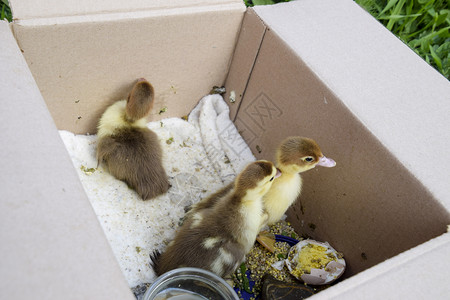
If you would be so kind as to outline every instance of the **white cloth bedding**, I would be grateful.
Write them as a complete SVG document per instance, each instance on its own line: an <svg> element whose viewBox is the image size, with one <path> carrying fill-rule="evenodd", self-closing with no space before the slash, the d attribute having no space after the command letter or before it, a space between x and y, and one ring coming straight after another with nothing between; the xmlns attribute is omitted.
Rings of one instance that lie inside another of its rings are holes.
<svg viewBox="0 0 450 300"><path fill-rule="evenodd" d="M209 95L204 97L189 115L188 121L178 118L171 118L148 123L148 127L158 135L164 154L163 163L172 186L168 193L151 200L144 201L123 182L116 179L100 164L97 168L95 135L76 135L67 131L59 131L64 142L95 212L130 287L151 282L156 278L151 268L149 256L155 249L163 250L173 237L175 231L188 206L215 191L234 179L237 173L248 163L255 159L250 150L230 119L228 106L220 95Z"/></svg>

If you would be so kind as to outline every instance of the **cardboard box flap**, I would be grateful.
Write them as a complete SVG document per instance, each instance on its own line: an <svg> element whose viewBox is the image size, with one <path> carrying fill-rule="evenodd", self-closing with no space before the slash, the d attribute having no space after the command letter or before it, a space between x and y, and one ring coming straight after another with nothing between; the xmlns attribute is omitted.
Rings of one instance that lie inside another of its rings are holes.
<svg viewBox="0 0 450 300"><path fill-rule="evenodd" d="M70 16L76 16L111 13L135 12L178 8L179 9L187 9L190 7L215 6L226 6L235 5L243 6L242 1L238 0L176 0L166 1L162 0L146 1L135 0L125 1L110 1L106 0L94 1L85 0L77 1L69 1L47 0L42 1L20 0L10 0L10 4L13 14L15 20L37 19Z"/></svg>
<svg viewBox="0 0 450 300"><path fill-rule="evenodd" d="M227 74L245 9L242 2L234 1L227 5L213 5L215 1L209 1L210 6L200 6L136 12L22 20L13 23L13 32L18 43L58 128L77 133L95 133L97 122L107 106L118 100L125 99L136 79L143 77L150 81L155 89L155 103L148 119L155 121L163 118L184 116L190 112L201 97L208 93L214 85L223 85Z"/></svg>
<svg viewBox="0 0 450 300"><path fill-rule="evenodd" d="M2 258L2 266L0 270L0 280L1 299L134 299L81 184L72 162L58 133L37 86L6 22L0 21L0 38L2 42L2 50L0 54L0 102L2 106L0 113L0 139L5 142L0 149L0 162L3 170L0 174L0 254Z"/></svg>
<svg viewBox="0 0 450 300"><path fill-rule="evenodd" d="M436 155L436 161L423 165L423 153L434 153L433 149L446 149L450 134L444 130L448 121L441 122L446 112L422 107L432 102L435 107L448 107L444 100L450 89L444 78L425 63L352 1L339 2L305 0L254 8L260 19L251 16L249 12L245 16L244 25L253 20L266 29L248 80L235 120L236 125L257 158L273 160L276 146L286 137L293 135L307 136L316 140L325 155L336 160L337 166L331 169L317 168L301 174L304 182L301 196L288 212L288 219L300 234L328 242L343 253L348 263L343 278L347 278L443 233L450 222L450 214L446 182L449 173L439 165L437 156L448 158L449 153ZM395 60L374 61L372 57L380 57L380 52L371 51L372 45L379 43L390 46ZM444 140L433 141L422 127L416 130L421 121L431 130L436 131ZM434 88L434 98L424 100L417 86L426 91L427 85ZM227 77L227 83L241 76L235 68ZM438 170L431 180L420 179L433 170ZM419 69L413 76L406 68L405 63ZM406 83L397 78L405 75L410 81ZM389 81L389 77L398 84L393 86ZM328 35L329 30L340 37ZM321 58L330 62L323 65ZM229 91L236 87L227 85ZM367 40L374 35L377 39ZM365 27L367 32L358 30Z"/></svg>
<svg viewBox="0 0 450 300"><path fill-rule="evenodd" d="M253 8L269 27L279 36L307 63L309 68L339 97L348 108L410 172L422 182L450 213L450 185L447 180L450 176L450 152L445 150L450 147L450 119L448 115L450 108L450 85L448 80L422 60L410 49L361 8L350 0L336 2L331 0L304 0L272 6L257 6ZM381 53L386 53L381 61Z"/></svg>
<svg viewBox="0 0 450 300"><path fill-rule="evenodd" d="M324 290L310 298L315 300L320 299L445 299L450 293L450 286L448 283L448 271L450 268L450 261L448 258L450 251L450 233L446 233L438 237L385 261L374 267L369 269L330 288Z"/></svg>
<svg viewBox="0 0 450 300"><path fill-rule="evenodd" d="M243 99L248 82L251 76L252 71L267 28L251 8L247 12L242 24L241 29L230 67L229 72L233 76L227 76L225 84L227 88L224 98L226 101L230 103L230 117L233 121L238 111L242 99Z"/></svg>

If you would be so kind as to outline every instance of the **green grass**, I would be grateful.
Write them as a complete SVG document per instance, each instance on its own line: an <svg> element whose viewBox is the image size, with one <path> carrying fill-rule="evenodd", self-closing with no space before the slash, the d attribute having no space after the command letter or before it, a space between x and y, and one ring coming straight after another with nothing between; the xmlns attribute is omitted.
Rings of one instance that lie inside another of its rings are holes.
<svg viewBox="0 0 450 300"><path fill-rule="evenodd" d="M444 75L448 80L450 76L450 19L449 0L356 0L354 1L366 10L428 63Z"/></svg>
<svg viewBox="0 0 450 300"><path fill-rule="evenodd" d="M5 19L9 21L10 23L12 20L12 14L9 5L8 0L0 0L1 7L0 14L0 20L5 20Z"/></svg>
<svg viewBox="0 0 450 300"><path fill-rule="evenodd" d="M291 0L244 0L245 5L248 7L250 7L256 5L269 5L278 3L283 2L288 2Z"/></svg>

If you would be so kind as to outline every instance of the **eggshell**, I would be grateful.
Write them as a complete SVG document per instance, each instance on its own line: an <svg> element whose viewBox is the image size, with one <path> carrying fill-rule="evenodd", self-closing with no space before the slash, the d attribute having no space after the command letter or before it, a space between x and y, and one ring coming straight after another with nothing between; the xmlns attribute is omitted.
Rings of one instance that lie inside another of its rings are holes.
<svg viewBox="0 0 450 300"><path fill-rule="evenodd" d="M328 284L332 282L341 276L345 270L346 264L344 259L337 254L339 253L326 242L324 243L309 239L305 240L301 241L291 248L288 257L285 262L289 270L293 276L302 281L308 284L315 285L319 285ZM312 268L310 274L302 274L299 278L292 272L298 268L301 268L298 258L302 248L309 244L321 246L327 249L325 253L331 253L336 259L336 261L332 261L327 264L325 268L319 269Z"/></svg>

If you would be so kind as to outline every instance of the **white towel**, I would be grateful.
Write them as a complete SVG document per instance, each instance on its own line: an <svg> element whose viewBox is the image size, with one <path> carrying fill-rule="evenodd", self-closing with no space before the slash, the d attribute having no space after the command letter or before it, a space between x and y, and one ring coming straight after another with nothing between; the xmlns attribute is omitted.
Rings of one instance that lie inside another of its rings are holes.
<svg viewBox="0 0 450 300"><path fill-rule="evenodd" d="M66 131L59 131L64 142L95 212L130 287L153 282L156 276L150 266L149 255L156 249L163 251L167 244L173 237L180 220L185 215L185 208L212 193L234 179L237 174L247 163L256 160L229 117L229 110L221 95L208 95L203 98L189 116L188 122L178 118L172 118L148 123L148 127L158 135L164 154L163 163L172 186L168 193L151 200L144 201L123 182L116 179L101 165L97 168L96 151L96 136L76 135Z"/></svg>

